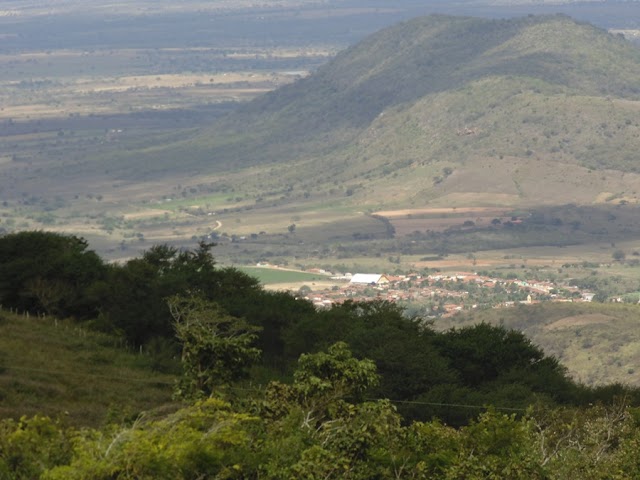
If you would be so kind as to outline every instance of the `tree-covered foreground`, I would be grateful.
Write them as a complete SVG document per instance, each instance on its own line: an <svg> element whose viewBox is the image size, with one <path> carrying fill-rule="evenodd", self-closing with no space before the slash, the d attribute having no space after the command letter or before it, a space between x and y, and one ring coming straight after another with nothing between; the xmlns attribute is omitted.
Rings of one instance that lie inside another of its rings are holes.
<svg viewBox="0 0 640 480"><path fill-rule="evenodd" d="M161 245L123 264L105 264L80 238L44 232L23 232L0 237L0 303L5 309L70 318L77 323L117 335L129 346L153 352L155 369L171 369L179 362L182 372L173 389L177 404L168 412L140 415L135 421L92 428L66 425L63 420L37 417L4 420L0 425L0 478L101 479L165 478L169 479L224 478L633 478L640 477L638 391L618 385L590 389L571 380L556 359L547 356L520 333L484 324L438 333L420 318L407 318L398 306L385 302L347 303L321 311L287 293L266 291L252 278L232 268L217 268L209 244L188 252Z"/></svg>

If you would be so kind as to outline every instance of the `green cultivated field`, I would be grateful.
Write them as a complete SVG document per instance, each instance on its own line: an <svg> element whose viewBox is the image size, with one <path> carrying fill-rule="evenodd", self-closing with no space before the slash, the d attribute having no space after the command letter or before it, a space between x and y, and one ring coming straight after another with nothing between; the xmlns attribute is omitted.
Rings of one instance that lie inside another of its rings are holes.
<svg viewBox="0 0 640 480"><path fill-rule="evenodd" d="M259 279L262 284L266 285L270 284L304 282L305 281L328 280L326 276L297 271L293 271L258 267L243 267L239 267L240 270L247 274Z"/></svg>

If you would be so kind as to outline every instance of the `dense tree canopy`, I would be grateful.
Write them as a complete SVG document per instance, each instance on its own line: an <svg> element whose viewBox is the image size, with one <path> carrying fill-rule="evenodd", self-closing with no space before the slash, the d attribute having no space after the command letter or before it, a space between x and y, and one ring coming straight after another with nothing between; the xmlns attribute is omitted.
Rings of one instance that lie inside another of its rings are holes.
<svg viewBox="0 0 640 480"><path fill-rule="evenodd" d="M64 480L193 479L340 479L361 480L399 478L431 480L538 479L552 480L579 479L623 480L640 476L637 450L640 445L640 426L636 412L623 403L585 408L551 408L538 404L522 415L506 414L491 408L476 417L469 425L455 429L436 420L405 425L389 400L364 401L355 397L376 383L374 362L354 357L345 343L336 343L326 351L300 356L293 383L272 382L264 392L249 393L250 402L231 402L219 394L184 405L173 413L141 419L129 425L111 425L99 430L87 429L76 431L44 417L0 422L0 473L4 478Z"/></svg>
<svg viewBox="0 0 640 480"><path fill-rule="evenodd" d="M236 373L250 373L253 382L263 384L273 379L291 379L300 355L316 354L339 342L345 342L356 357L365 357L374 362L380 379L369 391L370 397L395 400L405 421L428 420L436 416L451 425L466 425L486 404L522 410L536 400L572 406L610 399L624 394L635 402L640 397L635 390L620 386L592 389L573 383L557 360L548 356L521 333L485 324L440 333L421 318L408 318L401 306L385 301L349 302L318 311L309 303L284 292L268 292L261 288L257 280L235 269L218 267L212 254L212 244L201 243L195 250L181 250L165 245L154 246L139 257L120 264L106 264L77 237L45 232L26 232L0 237L0 300L5 307L72 316L88 325L120 336L129 346L142 347L157 357L156 368L171 372L182 348L183 358L192 361L184 370L191 374L189 394L211 394L214 385L227 384L242 377ZM248 368L259 350L262 356L256 368ZM233 341L224 340L229 331L238 337ZM453 408L449 405L470 405L470 409Z"/></svg>
<svg viewBox="0 0 640 480"><path fill-rule="evenodd" d="M96 306L87 301L86 292L87 287L105 278L107 268L99 256L88 248L88 244L84 239L50 232L33 231L14 233L0 237L0 304L23 311L50 313L61 316L75 316L81 318L89 318L97 312Z"/></svg>
<svg viewBox="0 0 640 480"><path fill-rule="evenodd" d="M95 301L100 306L103 326L123 333L128 340L136 345L143 344L156 336L173 338L174 331L172 325L173 320L167 307L166 300L173 295L196 295L209 300L217 301L222 305L237 296L243 296L259 290L259 284L257 280L233 268L216 269L214 259L211 253L212 244L201 243L195 251L181 250L163 245L153 247L140 258L130 260L123 265L112 265L108 280L94 289Z"/></svg>
<svg viewBox="0 0 640 480"><path fill-rule="evenodd" d="M132 344L141 345L156 337L173 338L172 319L165 300L172 295L189 293L223 302L233 302L235 297L260 291L258 281L233 268L216 268L211 252L212 244L201 243L195 251L181 250L164 245L154 246L140 257L132 259L122 264L105 264L93 251L87 250L88 244L84 239L55 233L35 231L0 236L0 304L22 311L51 313L62 317L73 316L81 320L91 320L93 325L104 330L116 333Z"/></svg>
<svg viewBox="0 0 640 480"><path fill-rule="evenodd" d="M233 317L222 311L218 304L196 297L184 297L176 295L167 300L174 320L176 336L182 347L181 357L184 370L183 378L178 391L179 396L189 398L209 396L214 392L216 386L226 385L247 375L247 368L259 358L260 350L252 346L256 338L259 328L248 324L245 320Z"/></svg>

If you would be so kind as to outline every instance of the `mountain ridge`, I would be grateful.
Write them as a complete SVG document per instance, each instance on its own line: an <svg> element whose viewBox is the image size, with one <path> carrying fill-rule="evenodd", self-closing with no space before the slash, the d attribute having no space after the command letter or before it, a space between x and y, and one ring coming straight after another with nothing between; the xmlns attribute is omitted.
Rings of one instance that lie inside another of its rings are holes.
<svg viewBox="0 0 640 480"><path fill-rule="evenodd" d="M415 101L427 95L451 90L488 75L516 75L543 79L549 83L564 85L579 78L564 69L552 69L553 63L548 55L562 56L556 51L559 44L568 38L567 33L573 33L572 45L580 41L597 39L608 50L613 46L625 54L635 53L632 74L640 73L640 51L633 49L622 39L590 25L576 23L564 15L528 17L511 20L488 20L469 17L432 16L419 18L382 30L343 52L313 75L294 84L269 93L246 106L237 116L243 121L245 114L263 116L267 111L271 115L281 110L288 115L294 101L305 106L290 124L302 130L318 123L318 116L325 121L324 128L337 128L346 122L358 127L369 125L381 112L393 106ZM598 84L605 94L620 93L638 98L639 88L613 79L606 85L601 78L610 77L610 64L603 66L596 64L591 69L594 75L586 78L584 92L595 93ZM553 49L535 43L544 36L548 39L558 35L560 28L564 30L561 38L556 38L552 43ZM557 63L566 63L571 57L566 53ZM525 50L525 59L517 59L518 50ZM504 49L511 49L511 56L505 56ZM522 36L529 37L523 45ZM586 57L586 53L579 51L578 55Z"/></svg>
<svg viewBox="0 0 640 480"><path fill-rule="evenodd" d="M169 168L180 157L181 167L197 173L234 173L240 180L237 188L244 188L241 171L251 166L251 193L260 199L265 191L286 189L290 201L335 195L346 197L346 203L374 208L383 204L404 205L447 202L451 195L490 192L481 202L488 204L503 204L505 191L510 195L509 204L593 202L609 192L640 192L640 169L633 153L640 149L640 84L640 50L621 37L562 15L532 16L500 20L434 15L410 20L378 32L346 50L310 76L262 96L189 139L143 153L153 157L155 169ZM550 180L549 172L557 167L576 176ZM546 176L556 193L539 189ZM593 170L603 171L604 177L589 176ZM616 177L615 170L628 175L621 180ZM635 193L625 200L640 202Z"/></svg>

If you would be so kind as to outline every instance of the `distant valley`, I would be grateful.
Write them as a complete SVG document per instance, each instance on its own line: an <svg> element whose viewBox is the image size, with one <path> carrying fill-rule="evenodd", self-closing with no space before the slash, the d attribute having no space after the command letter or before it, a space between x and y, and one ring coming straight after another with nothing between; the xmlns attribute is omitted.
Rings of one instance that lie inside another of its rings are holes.
<svg viewBox="0 0 640 480"><path fill-rule="evenodd" d="M586 248L550 254L558 261L607 262L617 248L630 253L640 246L637 214L640 179L636 158L639 140L639 50L628 38L560 15L486 19L435 14L406 21L375 33L336 55L345 44L313 41L302 47L294 36L278 47L259 46L261 39L253 37L247 45L148 49L143 43L132 49L56 50L10 57L22 35L6 44L4 79L7 93L0 141L1 229L43 229L72 232L85 236L102 255L124 259L159 242L187 247L200 239L218 242L217 255L225 263L254 263L258 261L367 270L412 269L428 255L447 255L452 268L470 268L469 259L486 251L494 268L511 269L509 248L538 269L553 269L538 250L580 246ZM635 25L621 20L608 24L630 37ZM300 4L301 13L318 14L317 4ZM250 12L241 8L227 14L239 20ZM285 18L289 7L266 6ZM513 228L502 224L511 217L523 220ZM398 7L406 16L414 7L408 2Z"/></svg>

